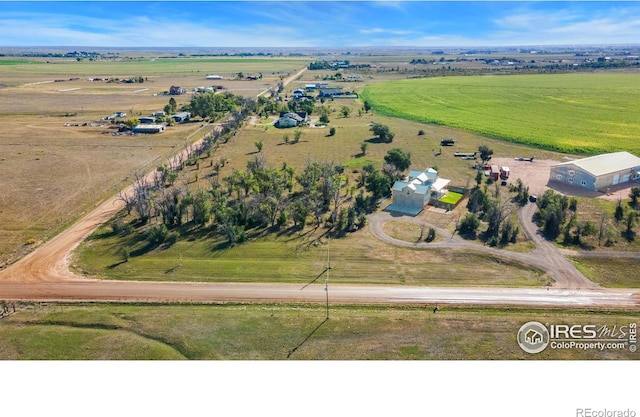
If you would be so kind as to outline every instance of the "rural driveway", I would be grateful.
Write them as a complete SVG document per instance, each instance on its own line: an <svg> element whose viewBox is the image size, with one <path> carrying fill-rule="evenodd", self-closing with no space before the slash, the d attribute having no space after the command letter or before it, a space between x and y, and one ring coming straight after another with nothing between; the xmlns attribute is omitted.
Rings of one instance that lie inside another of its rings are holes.
<svg viewBox="0 0 640 417"><path fill-rule="evenodd" d="M392 238L385 233L382 226L386 221L395 220L433 227L433 226L418 219L410 216L402 216L394 215L388 212L382 212L374 214L369 217L371 233L379 239L393 245L414 248L445 248L463 250L471 250L489 253L495 256L516 260L522 263L542 269L555 280L553 287L567 289L595 289L601 287L585 277L565 258L555 246L541 237L538 233L538 229L532 219L536 204L528 204L518 212L519 220L527 236L536 245L536 249L528 253L511 252L473 243L463 239L443 229L436 228L436 232L445 238L439 242L425 243L427 242L416 243L408 242Z"/></svg>

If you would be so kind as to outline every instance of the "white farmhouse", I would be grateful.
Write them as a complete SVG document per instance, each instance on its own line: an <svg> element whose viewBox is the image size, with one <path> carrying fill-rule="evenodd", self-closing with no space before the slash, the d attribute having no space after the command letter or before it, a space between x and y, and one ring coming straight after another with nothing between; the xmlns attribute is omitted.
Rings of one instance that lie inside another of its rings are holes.
<svg viewBox="0 0 640 417"><path fill-rule="evenodd" d="M386 210L391 211L398 212L415 216L420 213L427 204L432 200L437 201L448 191L446 189L451 180L439 178L436 170L430 168L423 171L417 170L410 170L408 177L403 180L396 181L392 187L393 203Z"/></svg>

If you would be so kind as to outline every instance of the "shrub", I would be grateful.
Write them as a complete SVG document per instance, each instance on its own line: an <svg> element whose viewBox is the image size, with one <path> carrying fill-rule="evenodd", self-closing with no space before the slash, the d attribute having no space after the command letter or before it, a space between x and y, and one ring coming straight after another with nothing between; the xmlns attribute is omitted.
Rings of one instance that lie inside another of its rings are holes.
<svg viewBox="0 0 640 417"><path fill-rule="evenodd" d="M459 231L461 235L469 236L475 238L477 230L480 224L480 220L476 215L472 213L468 213L461 222L459 226Z"/></svg>
<svg viewBox="0 0 640 417"><path fill-rule="evenodd" d="M426 242L431 242L434 240L436 236L436 232L435 228L431 227L430 227L426 238Z"/></svg>

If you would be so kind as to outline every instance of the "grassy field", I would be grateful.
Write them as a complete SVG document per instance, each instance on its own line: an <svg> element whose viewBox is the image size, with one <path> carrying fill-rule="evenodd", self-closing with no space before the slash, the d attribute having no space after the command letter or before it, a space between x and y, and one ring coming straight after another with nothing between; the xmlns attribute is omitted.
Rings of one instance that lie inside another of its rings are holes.
<svg viewBox="0 0 640 417"><path fill-rule="evenodd" d="M124 237L113 236L109 226L105 226L79 247L73 262L75 268L91 276L107 279L134 280L227 282L291 282L305 284L311 281L324 271L327 260L327 240L322 235L325 230L272 234L265 236L251 234L248 242L232 247L227 246L223 238L204 233L179 240L172 246L150 248L139 233ZM332 280L337 283L380 284L447 286L544 286L548 280L547 274L524 265L482 254L462 253L440 250L418 250L391 247L371 236L367 229L339 239L332 239L330 245ZM120 251L123 246L130 248L131 257L125 263ZM467 265L473 265L475 274L468 274ZM403 226L402 236L409 238Z"/></svg>
<svg viewBox="0 0 640 417"><path fill-rule="evenodd" d="M571 257L570 259L583 274L590 279L607 288L640 288L640 280L638 276L629 272L636 270L640 262L638 259L626 258L616 258L604 259L581 257Z"/></svg>
<svg viewBox="0 0 640 417"><path fill-rule="evenodd" d="M260 81L223 81L230 87L242 88L245 93L255 95L267 85L274 85L283 76L301 68L305 63L298 59L157 59L149 58L124 61L78 62L74 59L31 60L27 61L0 59L0 113L3 130L0 140L0 176L3 180L0 198L0 267L12 262L43 241L53 236L103 199L113 195L132 181L134 171L146 171L162 164L182 147L189 136L199 128L199 123L172 126L160 135L112 136L110 126L100 119L117 111L125 111L130 118L161 110L168 102L170 97L153 95L158 91L163 91L176 84L191 88L208 84L205 75L212 73L230 77L239 71L248 74L264 73ZM147 81L141 84L90 82L87 77L116 77L125 78L138 75L147 77ZM176 97L179 106L189 102L190 95Z"/></svg>
<svg viewBox="0 0 640 417"><path fill-rule="evenodd" d="M556 350L550 348L533 356L522 351L515 340L520 325L532 320L556 324L585 324L625 326L639 318L630 313L499 309L456 308L442 305L435 315L431 307L349 306L330 306L330 319L326 322L324 307L297 305L92 305L34 304L17 306L17 313L0 320L0 359L61 360L150 359L173 360L183 359L206 360L452 360L480 360L637 359L639 354L625 350L587 351L575 349Z"/></svg>
<svg viewBox="0 0 640 417"><path fill-rule="evenodd" d="M592 154L624 150L640 155L640 146L637 141L637 133L640 128L640 120L635 112L627 110L634 108L640 88L640 74L589 73L585 74L452 77L406 80L369 85L362 91L362 98L369 101L375 110L384 114L418 121L452 126L492 137L569 153Z"/></svg>

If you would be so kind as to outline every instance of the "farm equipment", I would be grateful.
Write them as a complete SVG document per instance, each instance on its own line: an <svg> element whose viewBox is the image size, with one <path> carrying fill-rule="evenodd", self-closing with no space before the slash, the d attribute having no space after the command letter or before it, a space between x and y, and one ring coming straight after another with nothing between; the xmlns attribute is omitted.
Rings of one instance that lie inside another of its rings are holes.
<svg viewBox="0 0 640 417"><path fill-rule="evenodd" d="M442 139L441 141L441 145L444 146L453 146L455 144L455 140L453 139Z"/></svg>
<svg viewBox="0 0 640 417"><path fill-rule="evenodd" d="M454 157L460 157L463 159L476 159L477 152L470 153L460 152L455 152L454 155Z"/></svg>

